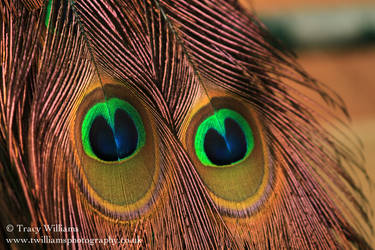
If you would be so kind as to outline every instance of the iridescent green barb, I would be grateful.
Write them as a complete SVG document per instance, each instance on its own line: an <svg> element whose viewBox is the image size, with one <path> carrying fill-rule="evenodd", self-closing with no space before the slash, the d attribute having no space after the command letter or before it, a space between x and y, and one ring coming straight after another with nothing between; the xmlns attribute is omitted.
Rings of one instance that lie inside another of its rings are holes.
<svg viewBox="0 0 375 250"><path fill-rule="evenodd" d="M47 28L50 20L51 14L52 3L52 0L49 0L46 8L47 9L45 21L45 25Z"/></svg>

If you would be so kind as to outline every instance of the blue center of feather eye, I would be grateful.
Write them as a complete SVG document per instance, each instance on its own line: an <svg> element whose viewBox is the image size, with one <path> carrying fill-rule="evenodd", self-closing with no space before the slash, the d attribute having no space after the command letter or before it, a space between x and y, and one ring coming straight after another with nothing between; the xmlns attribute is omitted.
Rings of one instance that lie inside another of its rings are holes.
<svg viewBox="0 0 375 250"><path fill-rule="evenodd" d="M137 148L138 140L138 133L136 127L134 123L130 117L124 110L118 109L115 114L114 132L103 116L97 116L93 122L89 134L89 138L92 149L95 155L100 159L106 161L114 161L125 158L133 154Z"/></svg>
<svg viewBox="0 0 375 250"><path fill-rule="evenodd" d="M239 161L245 156L247 149L247 145L245 135L240 126L232 119L228 118L229 119L225 119L225 135L223 136L216 130L211 128L207 132L205 136L204 143L204 149L207 156L210 161L214 164L219 166L231 164L235 162Z"/></svg>
<svg viewBox="0 0 375 250"><path fill-rule="evenodd" d="M237 112L227 109L221 109L211 116L205 119L198 127L194 143L197 156L202 163L207 166L216 166L233 165L245 159L252 152L254 145L254 140L251 128L246 120Z"/></svg>
<svg viewBox="0 0 375 250"><path fill-rule="evenodd" d="M104 103L96 103L87 113L82 124L82 141L85 152L91 157L105 161L113 161L122 160L130 157L136 153L145 144L145 131L140 116L133 106L126 102L117 98L113 98Z"/></svg>

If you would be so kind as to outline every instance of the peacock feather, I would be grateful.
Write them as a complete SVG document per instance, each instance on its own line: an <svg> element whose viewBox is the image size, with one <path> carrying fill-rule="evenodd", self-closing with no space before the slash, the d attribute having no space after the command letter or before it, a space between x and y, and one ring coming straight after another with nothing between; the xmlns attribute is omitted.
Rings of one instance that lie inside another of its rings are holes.
<svg viewBox="0 0 375 250"><path fill-rule="evenodd" d="M11 243L5 239L20 237L78 239L133 238L142 239L138 244L117 243L112 245L76 243L50 244L27 244L26 248L78 248L219 249L370 249L364 229L369 220L366 200L355 177L365 173L361 157L361 149L337 113L348 115L341 99L327 87L311 78L298 64L293 54L280 48L254 14L246 12L236 0L68 0L29 0L0 0L1 15L0 174L1 242L5 248L22 248L26 245ZM323 107L298 92L298 87L304 87L319 95L327 104ZM41 227L39 234L5 230L8 224ZM344 126L334 128L350 141L345 142L321 125L338 122ZM44 225L59 225L78 229L50 231Z"/></svg>

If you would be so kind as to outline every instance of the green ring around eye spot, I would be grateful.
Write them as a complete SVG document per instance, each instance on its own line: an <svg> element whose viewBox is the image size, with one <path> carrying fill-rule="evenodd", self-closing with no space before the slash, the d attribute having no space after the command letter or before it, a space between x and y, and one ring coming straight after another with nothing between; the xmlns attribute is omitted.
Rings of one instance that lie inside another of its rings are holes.
<svg viewBox="0 0 375 250"><path fill-rule="evenodd" d="M246 139L247 150L244 157L240 160L236 162L231 163L230 165L234 165L240 163L248 157L252 151L254 147L254 137L251 129L247 121L238 113L229 109L220 109L210 116L203 121L199 126L195 135L194 144L195 150L198 158L203 165L207 166L222 167L226 166L218 166L211 162L206 153L204 148L204 144L205 136L209 129L213 129L217 131L221 136L225 137L225 119L229 118L233 119L240 127L243 131Z"/></svg>
<svg viewBox="0 0 375 250"><path fill-rule="evenodd" d="M121 109L128 113L132 119L137 129L138 134L138 138L137 149L132 155L122 159L121 160L127 159L139 152L140 149L144 146L146 137L143 123L141 117L135 108L129 103L120 99L116 98L112 98L104 102L96 103L86 114L83 121L81 131L82 139L82 143L85 153L93 159L100 160L95 154L91 146L89 137L90 129L96 117L103 116L110 126L113 132L114 130L115 118L115 114L117 109Z"/></svg>

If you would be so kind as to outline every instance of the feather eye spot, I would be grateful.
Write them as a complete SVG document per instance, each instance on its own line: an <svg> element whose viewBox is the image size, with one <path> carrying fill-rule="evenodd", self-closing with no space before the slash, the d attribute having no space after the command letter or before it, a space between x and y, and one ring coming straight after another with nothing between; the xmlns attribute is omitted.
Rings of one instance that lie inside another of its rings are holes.
<svg viewBox="0 0 375 250"><path fill-rule="evenodd" d="M156 131L157 126L149 110L125 85L110 78L102 78L103 86L97 82L97 87L89 90L77 103L77 107L72 118L71 139L74 144L78 183L82 192L86 197L88 202L101 214L108 217L126 221L136 219L147 213L156 201L162 187L161 183L160 144L160 139Z"/></svg>
<svg viewBox="0 0 375 250"><path fill-rule="evenodd" d="M186 121L187 125L184 140L186 147L194 162L194 166L213 200L220 212L228 216L250 216L262 206L270 193L274 173L265 137L265 133L260 119L251 105L229 96L219 96L210 99L209 104L197 106Z"/></svg>
<svg viewBox="0 0 375 250"><path fill-rule="evenodd" d="M82 141L86 154L93 158L105 161L118 161L126 159L137 153L141 147L145 144L145 130L140 116L134 107L129 103L117 98L112 98L107 101L95 104L91 109L89 109L82 123Z"/></svg>
<svg viewBox="0 0 375 250"><path fill-rule="evenodd" d="M195 138L195 150L198 157L202 164L208 166L221 166L237 164L249 156L254 146L254 140L251 128L243 117L235 111L227 109L222 109L206 119L199 125Z"/></svg>

